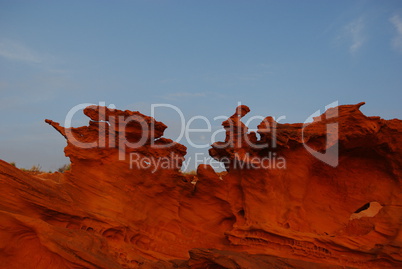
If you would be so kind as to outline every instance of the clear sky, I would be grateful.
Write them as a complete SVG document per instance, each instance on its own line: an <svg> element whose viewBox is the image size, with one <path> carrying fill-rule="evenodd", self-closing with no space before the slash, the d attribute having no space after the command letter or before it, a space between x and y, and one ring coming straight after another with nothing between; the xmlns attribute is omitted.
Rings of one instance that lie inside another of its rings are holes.
<svg viewBox="0 0 402 269"><path fill-rule="evenodd" d="M335 101L344 104L367 102L362 110L366 115L377 116L387 119L402 118L402 1L338 1L313 0L299 1L191 1L14 1L0 1L0 108L2 112L0 135L0 158L26 168L39 164L46 170L54 170L68 162L63 153L65 139L43 121L47 118L63 123L66 115L71 108L82 103L99 103L114 104L116 108L136 110L149 115L151 104L166 103L177 106L184 114L187 120L196 115L201 115L211 120L214 130L220 129L222 120L213 121L213 117L223 115L230 116L239 102L252 108L249 116L287 116L282 122L304 122L309 115ZM159 109L155 117L169 126L165 136L174 140L181 125L178 115L168 109ZM86 124L86 119L76 116L75 125ZM208 143L209 133L194 138ZM208 151L189 149L190 154ZM250 124L251 129L259 124L256 120Z"/></svg>

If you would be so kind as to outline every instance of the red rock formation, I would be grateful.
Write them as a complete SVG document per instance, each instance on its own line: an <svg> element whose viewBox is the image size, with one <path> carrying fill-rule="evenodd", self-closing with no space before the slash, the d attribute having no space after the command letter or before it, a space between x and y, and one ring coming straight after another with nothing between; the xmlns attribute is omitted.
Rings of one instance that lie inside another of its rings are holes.
<svg viewBox="0 0 402 269"><path fill-rule="evenodd" d="M398 120L384 120L378 117L367 117L361 113L358 104L329 109L310 124L280 124L268 117L259 126L260 141L254 135L240 131L236 133L236 141L243 141L240 145L226 141L213 144L210 153L216 159L226 162L229 172L218 176L209 165L198 166L196 185L179 171L186 151L184 146L162 137L167 126L138 112L124 111L92 106L83 111L91 120L88 126L77 128L65 128L52 121L46 121L68 139L65 153L73 163L69 172L32 176L0 160L0 268L304 268L389 268L402 267L402 194L401 189L402 167L402 122ZM240 124L242 113L234 113L241 116L232 121ZM339 148L339 159L334 150Z"/></svg>

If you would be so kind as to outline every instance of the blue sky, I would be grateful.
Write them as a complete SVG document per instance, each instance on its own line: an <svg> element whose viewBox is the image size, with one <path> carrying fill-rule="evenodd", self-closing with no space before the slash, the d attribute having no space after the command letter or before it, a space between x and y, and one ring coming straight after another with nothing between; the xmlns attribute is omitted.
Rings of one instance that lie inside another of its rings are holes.
<svg viewBox="0 0 402 269"><path fill-rule="evenodd" d="M0 158L26 168L39 164L46 170L54 170L69 161L63 155L64 138L42 121L47 118L62 122L70 109L81 103L100 103L113 104L119 109L132 109L149 115L151 104L168 103L180 108L187 119L199 114L211 120L214 130L219 129L221 121L212 121L215 116L223 115L230 116L239 102L252 108L248 118L255 115L268 116L286 116L285 122L304 122L309 115L335 101L344 104L367 102L362 110L365 114L389 119L402 117L402 1L172 1L0 1L0 108L2 112L0 135ZM175 139L181 126L177 113L160 108L155 117L169 126L164 136ZM75 125L86 124L86 119L77 115ZM208 151L189 149L189 155ZM208 134L193 139L208 140ZM253 121L249 126L254 129L259 121Z"/></svg>

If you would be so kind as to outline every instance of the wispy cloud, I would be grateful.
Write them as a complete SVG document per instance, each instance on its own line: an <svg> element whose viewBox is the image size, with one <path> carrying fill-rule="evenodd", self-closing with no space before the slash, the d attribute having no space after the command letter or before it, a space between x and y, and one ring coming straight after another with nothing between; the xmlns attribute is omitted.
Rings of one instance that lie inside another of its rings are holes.
<svg viewBox="0 0 402 269"><path fill-rule="evenodd" d="M399 15L395 15L388 20L392 23L396 30L396 34L392 41L392 46L398 51L402 53L402 19Z"/></svg>
<svg viewBox="0 0 402 269"><path fill-rule="evenodd" d="M366 41L366 36L364 32L365 30L365 22L363 18L364 17L360 17L356 19L343 26L340 31L336 39L336 40L338 44L347 45L349 51L352 55L357 53L362 47Z"/></svg>
<svg viewBox="0 0 402 269"><path fill-rule="evenodd" d="M205 97L206 95L206 93L202 92L195 93L189 92L178 92L174 93L170 93L163 96L159 96L163 98L163 99L170 100L177 100L181 98L192 98Z"/></svg>
<svg viewBox="0 0 402 269"><path fill-rule="evenodd" d="M28 47L18 42L12 40L6 39L1 39L0 42L0 57L4 58L8 60L24 62L29 63L41 63L44 61L44 57L40 55L39 54Z"/></svg>
<svg viewBox="0 0 402 269"><path fill-rule="evenodd" d="M350 39L349 52L353 54L355 54L363 45L366 40L366 39L363 32L365 27L364 19L360 17L347 25L344 28L346 36Z"/></svg>

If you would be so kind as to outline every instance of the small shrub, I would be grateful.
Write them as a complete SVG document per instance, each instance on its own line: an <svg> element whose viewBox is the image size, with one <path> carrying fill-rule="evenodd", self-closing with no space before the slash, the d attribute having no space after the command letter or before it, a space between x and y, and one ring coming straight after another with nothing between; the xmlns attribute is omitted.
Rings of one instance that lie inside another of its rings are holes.
<svg viewBox="0 0 402 269"><path fill-rule="evenodd" d="M190 171L184 172L181 172L185 175L195 175L198 173L194 170Z"/></svg>
<svg viewBox="0 0 402 269"><path fill-rule="evenodd" d="M29 171L35 173L41 173L41 166L39 165L33 165Z"/></svg>
<svg viewBox="0 0 402 269"><path fill-rule="evenodd" d="M64 165L57 170L58 172L63 173L66 171L69 171L71 168L71 164L66 164Z"/></svg>

